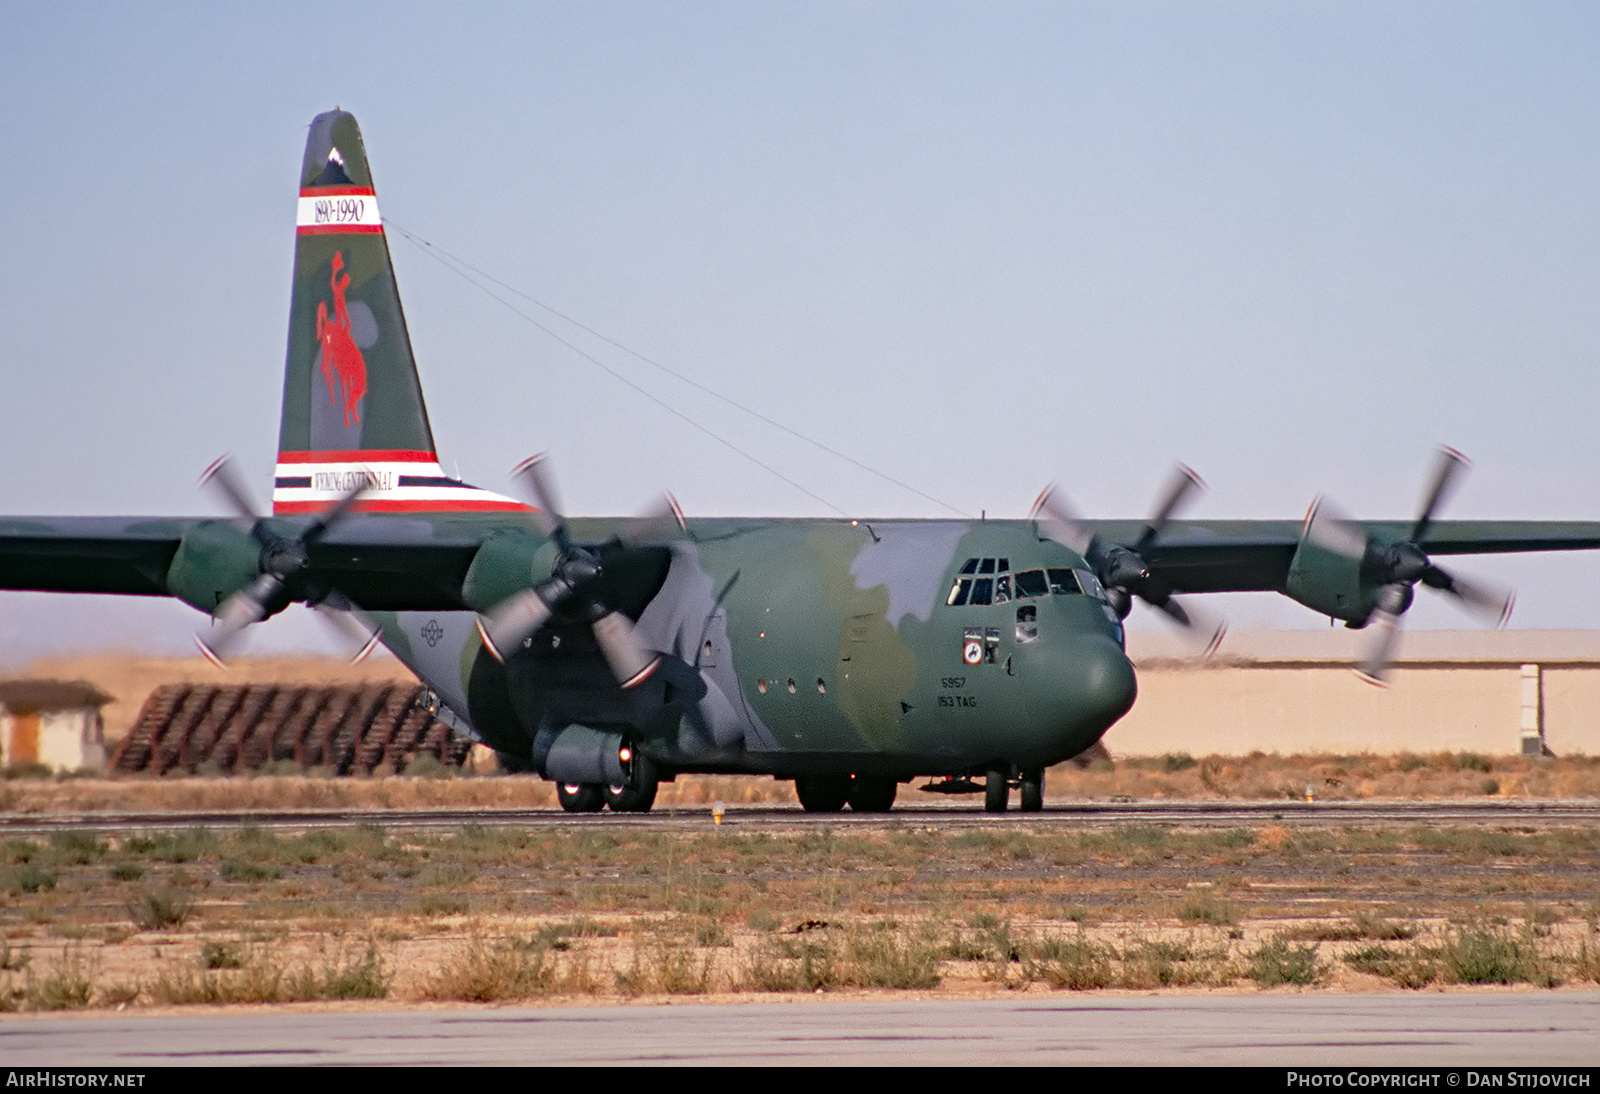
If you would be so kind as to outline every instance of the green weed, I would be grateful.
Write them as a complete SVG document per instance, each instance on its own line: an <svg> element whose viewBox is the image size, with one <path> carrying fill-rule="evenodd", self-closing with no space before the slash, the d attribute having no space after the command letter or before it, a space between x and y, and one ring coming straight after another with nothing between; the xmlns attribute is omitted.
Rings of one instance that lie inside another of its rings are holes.
<svg viewBox="0 0 1600 1094"><path fill-rule="evenodd" d="M1200 924L1218 926L1232 925L1237 922L1237 914L1232 907L1209 891L1201 890L1186 896L1176 909L1176 917L1180 922L1190 925Z"/></svg>
<svg viewBox="0 0 1600 1094"><path fill-rule="evenodd" d="M187 896L173 889L169 888L160 890L145 890L134 897L127 906L132 921L142 930L159 930L180 927L193 912L193 904Z"/></svg>
<svg viewBox="0 0 1600 1094"><path fill-rule="evenodd" d="M1086 938L1081 932L1074 938L1048 938L1039 943L1024 959L1024 969L1029 979L1040 980L1057 989L1079 991L1100 989L1110 985L1114 978L1110 951Z"/></svg>
<svg viewBox="0 0 1600 1094"><path fill-rule="evenodd" d="M1293 944L1281 934L1274 934L1264 941L1246 959L1245 974L1260 987L1272 987L1285 984L1310 985L1318 982L1326 976L1328 971L1318 958L1317 943Z"/></svg>
<svg viewBox="0 0 1600 1094"><path fill-rule="evenodd" d="M435 973L425 984L422 993L426 999L495 1002L539 997L555 993L559 984L559 972L552 948L544 944L528 945L505 940L490 942L475 934L465 944L457 957Z"/></svg>

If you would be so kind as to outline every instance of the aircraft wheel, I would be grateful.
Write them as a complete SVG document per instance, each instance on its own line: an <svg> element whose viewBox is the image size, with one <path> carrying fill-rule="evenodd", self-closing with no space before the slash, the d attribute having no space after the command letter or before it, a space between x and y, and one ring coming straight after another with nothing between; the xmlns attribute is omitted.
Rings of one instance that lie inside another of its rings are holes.
<svg viewBox="0 0 1600 1094"><path fill-rule="evenodd" d="M1023 773L1021 779L1019 808L1023 812L1038 812L1043 809L1044 769L1031 769Z"/></svg>
<svg viewBox="0 0 1600 1094"><path fill-rule="evenodd" d="M849 795L850 785L848 777L830 776L797 777L794 781L797 795L805 811L812 813L834 813L842 811Z"/></svg>
<svg viewBox="0 0 1600 1094"><path fill-rule="evenodd" d="M604 788L605 804L617 812L644 813L650 811L656 798L658 783L652 779L638 785L608 786Z"/></svg>
<svg viewBox="0 0 1600 1094"><path fill-rule="evenodd" d="M995 769L985 773L985 811L992 813L1004 813L1008 807L1009 791L1009 771Z"/></svg>
<svg viewBox="0 0 1600 1094"><path fill-rule="evenodd" d="M650 811L656 797L659 782L655 765L647 756L630 747L625 750L628 760L625 767L624 782L604 787L605 803L615 812L641 813Z"/></svg>
<svg viewBox="0 0 1600 1094"><path fill-rule="evenodd" d="M897 793L898 783L894 778L863 776L852 776L847 799L853 811L864 813L883 813L891 810Z"/></svg>
<svg viewBox="0 0 1600 1094"><path fill-rule="evenodd" d="M605 805L604 789L598 784L557 784L558 798L563 809L572 813L588 813L599 812Z"/></svg>

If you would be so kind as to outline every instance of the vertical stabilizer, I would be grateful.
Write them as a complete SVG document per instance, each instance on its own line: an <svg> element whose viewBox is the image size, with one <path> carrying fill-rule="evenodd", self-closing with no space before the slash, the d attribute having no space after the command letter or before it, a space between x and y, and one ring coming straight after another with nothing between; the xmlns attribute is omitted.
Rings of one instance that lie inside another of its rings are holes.
<svg viewBox="0 0 1600 1094"><path fill-rule="evenodd" d="M377 512L493 511L525 508L520 503L445 477L437 458L368 163L357 123L351 114L337 110L319 115L311 123L300 178L288 349L273 508L279 514L322 511L361 481L368 487L357 508Z"/></svg>

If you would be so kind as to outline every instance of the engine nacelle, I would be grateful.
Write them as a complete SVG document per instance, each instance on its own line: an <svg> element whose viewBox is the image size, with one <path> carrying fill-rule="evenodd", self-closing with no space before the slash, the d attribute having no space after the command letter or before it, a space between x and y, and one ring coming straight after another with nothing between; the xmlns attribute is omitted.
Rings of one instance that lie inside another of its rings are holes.
<svg viewBox="0 0 1600 1094"><path fill-rule="evenodd" d="M463 583L462 598L477 611L486 611L507 598L549 578L558 553L555 542L545 537L525 532L505 532L491 536L483 542L474 556Z"/></svg>
<svg viewBox="0 0 1600 1094"><path fill-rule="evenodd" d="M1357 625L1364 624L1376 606L1381 584L1371 580L1366 563L1366 546L1363 542L1351 545L1360 548L1349 553L1332 550L1302 536L1289 569L1284 591L1290 598L1315 611Z"/></svg>
<svg viewBox="0 0 1600 1094"><path fill-rule="evenodd" d="M541 732L535 742L533 759L536 769L553 781L569 784L621 785L626 782L629 757L625 754L626 741L620 733L601 731L575 723L553 733Z"/></svg>
<svg viewBox="0 0 1600 1094"><path fill-rule="evenodd" d="M262 544L255 537L232 521L203 521L185 534L164 579L168 592L184 602L212 615L222 602L254 581L261 573Z"/></svg>

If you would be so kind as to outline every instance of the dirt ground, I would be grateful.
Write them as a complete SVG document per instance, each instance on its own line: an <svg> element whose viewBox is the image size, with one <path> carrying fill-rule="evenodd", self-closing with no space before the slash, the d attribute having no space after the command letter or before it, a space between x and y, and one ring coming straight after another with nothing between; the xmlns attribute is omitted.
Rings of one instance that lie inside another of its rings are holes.
<svg viewBox="0 0 1600 1094"><path fill-rule="evenodd" d="M730 824L662 828L468 827L446 833L389 833L371 826L296 834L223 827L102 839L74 832L6 843L0 877L0 1009L36 1010L352 1000L376 1003L665 1000L845 992L910 992L949 997L1020 991L1459 990L1588 988L1600 981L1600 834L1583 825L1286 827L1271 824L1207 830L1136 824L1096 829L1025 822L982 828L892 824L862 828L743 826Z"/></svg>

